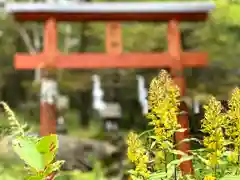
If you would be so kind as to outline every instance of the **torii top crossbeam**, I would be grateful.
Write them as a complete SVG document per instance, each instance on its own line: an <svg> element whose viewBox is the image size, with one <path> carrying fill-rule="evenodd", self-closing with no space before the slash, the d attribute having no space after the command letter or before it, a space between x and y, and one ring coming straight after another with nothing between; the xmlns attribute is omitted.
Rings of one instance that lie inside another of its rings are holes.
<svg viewBox="0 0 240 180"><path fill-rule="evenodd" d="M130 2L120 3L112 2L106 3L101 2L97 3L70 3L66 4L56 3L10 3L6 5L6 11L14 16L17 21L43 21L45 22L52 18L55 21L123 21L167 21L171 20L182 21L205 21L208 16L208 13L215 7L213 3L209 2L168 2L136 3ZM58 59L58 63L54 63L56 68L60 68L77 69L81 68L85 69L98 68L140 68L167 67L175 64L169 53L121 53L122 50L119 43L121 38L117 37L117 43L119 48L117 48L119 53L112 53L108 54L98 53L86 53L82 54L76 53L69 55L60 54L56 51L54 59ZM18 69L31 69L39 66L40 62L47 58L41 54L33 60L33 57L25 54L17 54L15 60L15 67ZM202 66L206 64L207 54L205 53L197 53L187 52L189 53L182 52L182 56L184 60L182 63L184 67ZM52 54L56 50L56 46L55 25L53 25L51 30L46 35L45 39L50 39L45 42L47 43L51 40ZM49 51L48 45L44 45L45 49ZM118 31L118 36L120 36Z"/></svg>
<svg viewBox="0 0 240 180"><path fill-rule="evenodd" d="M118 2L110 2L104 3L101 2L97 3L67 3L69 4L61 3L13 3L7 4L6 9L9 13L13 14L17 21L46 21L49 17L53 17L58 21L126 21L169 21L169 19L175 19L181 21L202 21L206 19L209 12L211 10L215 7L213 3L209 2L143 2L126 2L122 3Z"/></svg>

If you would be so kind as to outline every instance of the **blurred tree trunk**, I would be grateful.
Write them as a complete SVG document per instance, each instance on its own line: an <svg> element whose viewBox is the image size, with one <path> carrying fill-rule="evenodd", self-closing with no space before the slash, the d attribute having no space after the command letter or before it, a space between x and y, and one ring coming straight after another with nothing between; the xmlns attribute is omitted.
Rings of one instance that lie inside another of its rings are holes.
<svg viewBox="0 0 240 180"><path fill-rule="evenodd" d="M80 97L79 100L80 98L79 117L79 124L83 127L88 127L90 121L91 103L91 91L87 90L89 91L85 90L87 91L81 91L78 93Z"/></svg>
<svg viewBox="0 0 240 180"><path fill-rule="evenodd" d="M25 98L25 93L24 89L21 84L24 72L22 72L14 70L5 77L4 78L4 82L2 85L0 91L1 89L0 95L1 93L1 100L3 100L7 102L12 108L15 108L23 102ZM16 47L16 51L18 52L22 52L26 49L23 47L25 47L19 35L14 41L15 41Z"/></svg>
<svg viewBox="0 0 240 180"><path fill-rule="evenodd" d="M90 119L91 99L91 90L83 88L84 89L78 90L78 93L80 97L80 105L78 108L79 114L79 125L85 127L86 127L89 125ZM86 22L82 23L80 33L80 42L79 51L82 52L86 52L87 50L88 42L88 38L86 34L86 32L88 29L88 23L84 23ZM88 1L90 0L85 0Z"/></svg>

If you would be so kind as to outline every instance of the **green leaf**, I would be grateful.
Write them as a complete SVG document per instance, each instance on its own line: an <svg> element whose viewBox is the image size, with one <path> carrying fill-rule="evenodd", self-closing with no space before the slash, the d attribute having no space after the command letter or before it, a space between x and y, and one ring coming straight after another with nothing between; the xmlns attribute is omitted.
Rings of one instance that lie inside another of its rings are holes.
<svg viewBox="0 0 240 180"><path fill-rule="evenodd" d="M30 176L32 177L29 177L25 180L44 180L44 177L34 176Z"/></svg>
<svg viewBox="0 0 240 180"><path fill-rule="evenodd" d="M58 140L57 135L51 134L51 135L43 137L40 140L37 144L37 149L41 154L43 158L44 166L46 166L51 163L54 159L56 155L58 147Z"/></svg>
<svg viewBox="0 0 240 180"><path fill-rule="evenodd" d="M149 130L147 130L143 132L139 135L139 138L144 135L148 133L149 134L155 130L151 129Z"/></svg>
<svg viewBox="0 0 240 180"><path fill-rule="evenodd" d="M188 161L193 159L193 156L189 156L185 155L187 156L183 156L179 159L171 161L167 166L167 168L170 168L172 166L178 166L183 162Z"/></svg>
<svg viewBox="0 0 240 180"><path fill-rule="evenodd" d="M232 144L234 143L229 140L225 140L224 145L225 146L227 146Z"/></svg>
<svg viewBox="0 0 240 180"><path fill-rule="evenodd" d="M199 143L200 145L201 143L201 141L199 139L195 138L187 138L189 139L185 139L177 143L175 146L177 146L182 143L187 142L194 141Z"/></svg>
<svg viewBox="0 0 240 180"><path fill-rule="evenodd" d="M193 155L197 156L197 158L199 158L203 163L207 165L208 163L208 161L204 158L198 154L196 153L194 153L192 152Z"/></svg>
<svg viewBox="0 0 240 180"><path fill-rule="evenodd" d="M12 142L13 149L18 155L26 164L34 169L36 169L36 171L43 171L45 166L44 167L44 162L43 162L41 154L39 153L35 144L30 140L26 137L24 137L20 136L20 137L15 138Z"/></svg>
<svg viewBox="0 0 240 180"><path fill-rule="evenodd" d="M52 164L51 163L51 167L52 171L56 171L59 170L64 163L66 161L62 160L58 160L60 161L57 161Z"/></svg>
<svg viewBox="0 0 240 180"><path fill-rule="evenodd" d="M155 141L151 144L150 149L153 149L155 146L157 142Z"/></svg>
<svg viewBox="0 0 240 180"><path fill-rule="evenodd" d="M206 148L201 148L199 149L191 150L192 153L198 152L197 153L205 152L206 150Z"/></svg>
<svg viewBox="0 0 240 180"><path fill-rule="evenodd" d="M134 170L129 170L128 173L135 176L137 175L137 172Z"/></svg>
<svg viewBox="0 0 240 180"><path fill-rule="evenodd" d="M36 169L29 166L27 166L23 168L30 174L33 175L38 173L38 171Z"/></svg>
<svg viewBox="0 0 240 180"><path fill-rule="evenodd" d="M131 176L131 179L134 180L139 180L139 178L134 176Z"/></svg>
<svg viewBox="0 0 240 180"><path fill-rule="evenodd" d="M169 179L173 177L175 171L177 166L179 166L182 162L192 160L193 158L193 156L189 156L185 155L186 156L183 156L179 159L174 160L167 164L167 178Z"/></svg>
<svg viewBox="0 0 240 180"><path fill-rule="evenodd" d="M154 173L150 175L149 180L159 180L159 178L164 178L168 175L164 172L160 172L158 173Z"/></svg>
<svg viewBox="0 0 240 180"><path fill-rule="evenodd" d="M169 152L173 154L184 156L188 155L187 154L179 150L171 149L169 149Z"/></svg>
<svg viewBox="0 0 240 180"><path fill-rule="evenodd" d="M173 176L176 169L176 165L174 164L170 164L167 168L167 179L172 179Z"/></svg>
<svg viewBox="0 0 240 180"><path fill-rule="evenodd" d="M39 142L40 138L35 136L24 136L27 138L35 144L38 142Z"/></svg>
<svg viewBox="0 0 240 180"><path fill-rule="evenodd" d="M181 128L179 129L173 131L175 132L184 132L188 129L186 128Z"/></svg>
<svg viewBox="0 0 240 180"><path fill-rule="evenodd" d="M239 180L240 178L240 176L234 176L229 175L225 176L219 179L222 180Z"/></svg>
<svg viewBox="0 0 240 180"><path fill-rule="evenodd" d="M48 165L47 169L45 170L44 175L48 175L52 173L53 172L60 170L61 166L63 165L65 161L61 160L59 161L57 161L53 163Z"/></svg>

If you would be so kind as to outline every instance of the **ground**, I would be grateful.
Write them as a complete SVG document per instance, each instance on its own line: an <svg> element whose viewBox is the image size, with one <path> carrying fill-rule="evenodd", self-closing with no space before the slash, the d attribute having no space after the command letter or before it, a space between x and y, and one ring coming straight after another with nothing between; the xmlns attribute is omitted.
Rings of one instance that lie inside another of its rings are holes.
<svg viewBox="0 0 240 180"><path fill-rule="evenodd" d="M23 179L24 173L21 162L16 162L10 161L6 158L6 154L2 151L7 151L5 150L4 150L3 146L1 146L0 155L0 179L3 180L19 180ZM99 131L98 124L97 122L93 122L91 123L89 128L88 129L84 128L80 128L78 124L77 119L76 113L73 111L66 114L66 119L67 119L66 123L69 131L69 134L75 136L82 138L87 138L95 136ZM30 118L25 118L28 116L18 112L16 114L19 120L20 118L21 122L27 122L32 128L33 132L38 132L39 128L39 124L35 120ZM90 180L94 178L95 173L85 173L85 174L78 172L74 172L73 174L73 178L71 178L71 180L78 179L81 177L82 180L87 179L85 180ZM0 116L0 123L1 125L5 125L8 123L6 118L2 113ZM59 180L63 180L63 178L59 178ZM2 152L4 155L1 156Z"/></svg>
<svg viewBox="0 0 240 180"><path fill-rule="evenodd" d="M6 155L8 154L6 148L4 151L3 145L0 144L1 145L0 152L0 179L3 180L19 180L23 179L25 173L23 167L22 162L14 161L10 161ZM83 128L79 127L77 113L73 111L69 111L66 115L66 124L69 131L69 135L75 136L81 138L89 138L96 137L99 135L100 129L100 122L96 121L91 121L89 128ZM31 127L33 132L38 132L39 130L39 124L35 118L27 117L29 116L20 112L16 112L17 117L22 123L25 122ZM95 180L96 174L97 173L98 174L99 172L99 167L98 170L88 173L74 172L70 172L71 174L71 180L73 180L81 178L81 180ZM7 125L8 123L7 119L2 113L0 116L0 125ZM60 178L60 177L56 180L68 180L68 178ZM100 180L99 177L98 180ZM15 178L18 177L17 179Z"/></svg>

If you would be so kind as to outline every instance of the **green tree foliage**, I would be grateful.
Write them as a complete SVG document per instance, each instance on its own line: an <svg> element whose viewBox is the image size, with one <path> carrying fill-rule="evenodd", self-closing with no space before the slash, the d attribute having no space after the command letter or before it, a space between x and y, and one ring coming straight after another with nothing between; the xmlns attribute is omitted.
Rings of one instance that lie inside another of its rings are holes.
<svg viewBox="0 0 240 180"><path fill-rule="evenodd" d="M233 84L238 83L239 79L236 73L240 64L238 60L240 50L239 41L240 38L239 33L239 13L240 6L238 1L215 0L216 5L216 9L212 11L207 21L199 23L181 23L181 29L183 36L183 46L185 50L196 51L205 51L209 53L209 66L205 69L193 69L186 70L186 75L189 89L188 94L211 92L217 95L225 94ZM12 66L14 53L17 51L38 51L42 49L42 45L38 46L35 39L37 31L39 42L42 44L42 24L26 23L17 25L9 15L2 16L0 31L0 49L1 57L0 66L1 78L0 85L5 87L7 82L6 77L14 73ZM59 31L59 47L62 52L77 52L81 51L92 52L105 52L105 23L88 23L84 24L79 22L72 24L61 23L58 25ZM132 23L122 22L124 45L124 52L160 52L166 50L167 43L166 40L166 31L167 27L166 23L142 23L138 22ZM81 70L74 72L72 71L58 71L61 88L64 92L69 93L75 91L83 91L91 89L91 79L90 75L94 72L103 76L103 82L105 83L107 79L117 72L114 70L109 70L101 71L97 70L91 71L85 71ZM149 74L149 70L120 70L121 78L121 84L122 88L131 86L131 92L136 94L135 74L140 73L144 74L148 80L155 72ZM32 85L31 81L34 79L32 71L25 72L21 71L20 82L29 80L28 87ZM67 35L75 42L70 46L67 42ZM29 41L24 38L24 34L19 26L25 29L25 34L27 33ZM66 26L71 26L71 31L69 35L66 32ZM32 88L24 87L25 91ZM213 78L210 84L208 78ZM220 86L217 91L215 86ZM33 47L29 49L29 44ZM99 2L104 0L95 0Z"/></svg>

